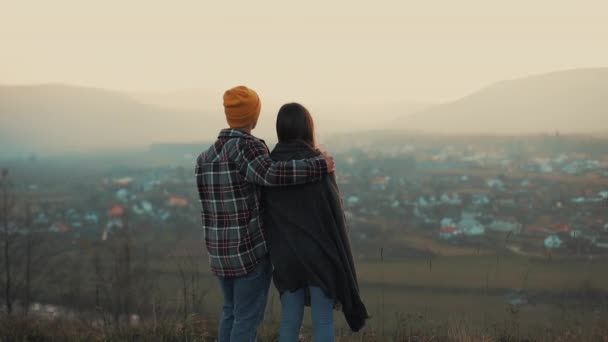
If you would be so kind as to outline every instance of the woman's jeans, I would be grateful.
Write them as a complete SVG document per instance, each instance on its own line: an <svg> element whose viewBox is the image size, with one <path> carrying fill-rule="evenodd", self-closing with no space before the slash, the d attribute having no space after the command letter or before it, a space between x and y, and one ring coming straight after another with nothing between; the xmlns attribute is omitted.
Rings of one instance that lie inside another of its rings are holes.
<svg viewBox="0 0 608 342"><path fill-rule="evenodd" d="M305 289L303 288L293 292L285 291L281 297L281 304L282 308L281 315L281 320L279 336L279 342L295 342L299 341L299 333L303 318L303 314L305 303ZM334 300L326 296L322 290L318 287L310 286L310 291L314 342L330 342L334 341L335 337L333 313Z"/></svg>
<svg viewBox="0 0 608 342"><path fill-rule="evenodd" d="M245 276L234 278L227 278L219 277L218 276L224 297L223 311L218 334L218 342L253 342L256 338L257 328L263 319L272 272L272 267L269 258L265 257L256 265L255 269Z"/></svg>

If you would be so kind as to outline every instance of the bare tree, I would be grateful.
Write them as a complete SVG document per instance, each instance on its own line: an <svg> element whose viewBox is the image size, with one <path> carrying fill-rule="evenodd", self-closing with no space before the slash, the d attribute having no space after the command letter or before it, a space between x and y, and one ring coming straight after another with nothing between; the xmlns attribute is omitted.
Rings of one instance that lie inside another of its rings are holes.
<svg viewBox="0 0 608 342"><path fill-rule="evenodd" d="M2 169L0 176L0 190L2 198L1 209L1 218L2 230L0 238L2 239L2 266L3 280L2 284L3 290L3 298L6 308L7 314L11 315L13 313L15 297L17 292L15 287L14 260L11 259L12 255L13 245L17 236L13 220L14 220L13 212L16 202L13 190L13 185L7 169Z"/></svg>
<svg viewBox="0 0 608 342"><path fill-rule="evenodd" d="M27 200L25 207L25 227L28 229L25 240L25 271L24 269L25 277L24 291L23 302L24 313L26 316L29 312L29 308L31 303L32 283L32 262L35 246L37 242L34 238L33 232L30 230L31 224L31 203Z"/></svg>
<svg viewBox="0 0 608 342"><path fill-rule="evenodd" d="M0 176L0 247L2 251L0 255L0 273L2 277L0 284L0 289L2 293L2 299L8 315L15 313L15 303L19 301L25 315L29 314L29 307L32 301L36 281L46 276L52 272L51 261L63 251L48 249L43 252L42 247L43 240L39 237L43 233L32 229L31 201L27 198L21 202L19 207L13 183L9 176L8 170L2 169ZM16 212L18 207L24 210L19 216ZM50 243L50 239L44 239L44 244Z"/></svg>
<svg viewBox="0 0 608 342"><path fill-rule="evenodd" d="M202 314L204 299L207 293L207 289L202 287L202 276L201 257L198 255L187 255L189 256L178 257L177 262L176 261L181 281L181 294L183 301L183 315L185 320L189 314Z"/></svg>
<svg viewBox="0 0 608 342"><path fill-rule="evenodd" d="M110 313L112 317L114 324L120 325L122 316L131 314L133 299L133 268L131 255L133 247L130 234L128 210L127 208L123 217L124 222L122 228L114 234L112 238L107 240L108 248L102 249L109 253L111 257L104 257L96 254L93 260L96 279L96 304L98 311L102 312L106 323L106 313Z"/></svg>
<svg viewBox="0 0 608 342"><path fill-rule="evenodd" d="M153 301L153 296L156 289L156 284L150 270L150 259L148 246L146 244L143 248L143 253L141 262L134 266L134 282L133 286L137 289L137 303L136 303L138 312L154 312Z"/></svg>

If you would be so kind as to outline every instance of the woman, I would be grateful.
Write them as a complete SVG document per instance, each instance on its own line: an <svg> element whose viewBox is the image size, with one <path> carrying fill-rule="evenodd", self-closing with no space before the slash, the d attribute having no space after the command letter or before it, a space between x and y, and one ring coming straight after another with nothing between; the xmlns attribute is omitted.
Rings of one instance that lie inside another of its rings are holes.
<svg viewBox="0 0 608 342"><path fill-rule="evenodd" d="M334 341L335 330L332 309L339 304L351 329L357 331L362 328L368 316L366 309L359 296L358 285L348 238L346 232L346 225L335 177L331 173L315 183L288 187L264 188L264 227L271 260L274 267L273 281L281 296L282 311L279 342L294 342L298 340L305 305L311 305L314 336L314 342ZM315 148L313 119L307 109L296 102L282 105L277 117L276 127L279 142L270 155L273 160L284 161L304 159L319 155L319 151Z"/></svg>

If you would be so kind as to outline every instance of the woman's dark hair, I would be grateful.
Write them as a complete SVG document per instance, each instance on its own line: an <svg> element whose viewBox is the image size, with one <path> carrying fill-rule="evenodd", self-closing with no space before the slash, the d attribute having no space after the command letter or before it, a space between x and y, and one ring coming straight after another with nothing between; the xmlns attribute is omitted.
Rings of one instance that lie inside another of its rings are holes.
<svg viewBox="0 0 608 342"><path fill-rule="evenodd" d="M279 142L301 141L307 144L314 149L315 147L315 143L314 122L310 113L305 107L298 103L287 103L281 107L277 115L276 128Z"/></svg>

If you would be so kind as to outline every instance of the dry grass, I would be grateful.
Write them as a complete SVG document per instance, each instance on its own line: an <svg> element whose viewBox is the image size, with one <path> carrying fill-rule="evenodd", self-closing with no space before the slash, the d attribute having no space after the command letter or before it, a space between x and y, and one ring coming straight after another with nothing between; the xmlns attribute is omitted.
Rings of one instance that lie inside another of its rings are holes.
<svg viewBox="0 0 608 342"><path fill-rule="evenodd" d="M176 321L166 322L159 326L144 323L136 327L126 327L102 329L83 322L52 321L18 318L11 318L3 317L0 321L0 342L57 341L91 341L108 342L129 341L206 342L215 340L215 332L208 329L197 320ZM578 327L574 324L565 324L562 329L547 330L535 335L518 334L516 326L481 330L471 322L462 319L452 320L428 330L417 329L413 317L403 316L396 330L383 334L371 329L366 329L359 333L353 334L341 330L337 330L337 341L362 342L401 342L412 341L423 342L440 341L453 342L534 341L608 341L608 327L600 324L591 329ZM277 338L276 326L268 325L260 330L258 338L259 342L274 342ZM303 330L300 339L304 342L312 341L311 330Z"/></svg>
<svg viewBox="0 0 608 342"><path fill-rule="evenodd" d="M490 287L507 288L522 288L551 291L576 290L585 282L590 283L595 288L608 291L608 275L605 271L607 266L606 262L564 261L554 261L550 262L539 259L532 259L520 256L502 256L491 255L483 256L435 257L432 261L432 270L427 259L413 259L394 261L387 261L381 266L379 262L366 262L357 264L357 271L361 283L380 279L381 273L384 273L384 283L388 285L410 285L431 287L442 287L477 288L486 286L486 274ZM522 284L525 273L527 275L526 284Z"/></svg>

